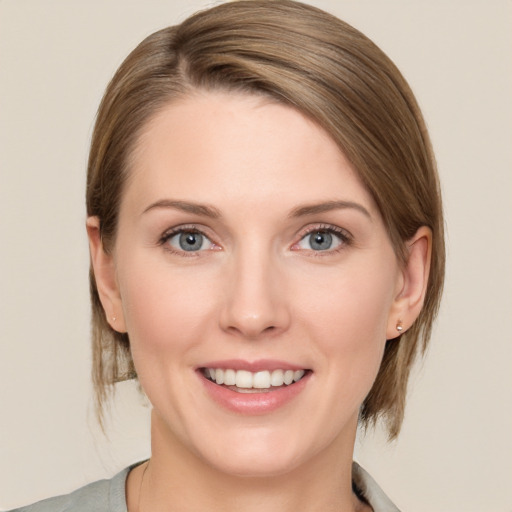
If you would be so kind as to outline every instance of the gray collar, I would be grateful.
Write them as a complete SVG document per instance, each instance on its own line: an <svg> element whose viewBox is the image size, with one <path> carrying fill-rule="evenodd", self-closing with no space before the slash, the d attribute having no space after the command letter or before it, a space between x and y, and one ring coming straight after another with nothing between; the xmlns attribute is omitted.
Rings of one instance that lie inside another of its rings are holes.
<svg viewBox="0 0 512 512"><path fill-rule="evenodd" d="M372 508L374 512L400 512L399 510L391 501L374 480L357 462L353 462L352 469L352 476L355 487Z"/></svg>

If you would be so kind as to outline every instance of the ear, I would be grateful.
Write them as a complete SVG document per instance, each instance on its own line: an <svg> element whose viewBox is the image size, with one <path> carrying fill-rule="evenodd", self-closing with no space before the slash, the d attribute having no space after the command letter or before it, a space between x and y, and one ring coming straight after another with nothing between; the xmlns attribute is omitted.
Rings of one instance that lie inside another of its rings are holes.
<svg viewBox="0 0 512 512"><path fill-rule="evenodd" d="M89 242L91 262L98 292L108 323L115 330L122 333L126 331L122 303L117 281L114 258L112 254L105 251L102 243L100 232L100 222L99 218L95 216L87 217L86 226Z"/></svg>
<svg viewBox="0 0 512 512"><path fill-rule="evenodd" d="M432 244L432 232L428 227L422 226L406 244L406 253L407 261L401 272L395 296L388 320L387 333L387 339L394 339L409 329L420 313L424 303L430 268Z"/></svg>

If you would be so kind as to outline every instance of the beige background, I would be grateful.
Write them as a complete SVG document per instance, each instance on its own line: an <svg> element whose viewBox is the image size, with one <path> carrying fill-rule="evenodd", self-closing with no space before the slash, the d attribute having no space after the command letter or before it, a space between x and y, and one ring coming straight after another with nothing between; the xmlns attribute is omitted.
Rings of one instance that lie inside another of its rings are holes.
<svg viewBox="0 0 512 512"><path fill-rule="evenodd" d="M84 181L87 147L97 104L111 74L131 48L151 31L176 22L207 3L200 0L0 0L0 493L0 510L64 492L115 471L148 455L148 411L128 384L121 389L106 440L99 431L92 415L89 376L87 254L84 228ZM357 448L358 458L404 511L427 512L512 512L512 29L512 2L508 0L320 0L310 2L333 12L365 32L393 58L412 85L423 108L437 152L446 205L448 236L448 277L443 308L426 362L413 377L406 421L400 441L386 447L381 434L368 435Z"/></svg>

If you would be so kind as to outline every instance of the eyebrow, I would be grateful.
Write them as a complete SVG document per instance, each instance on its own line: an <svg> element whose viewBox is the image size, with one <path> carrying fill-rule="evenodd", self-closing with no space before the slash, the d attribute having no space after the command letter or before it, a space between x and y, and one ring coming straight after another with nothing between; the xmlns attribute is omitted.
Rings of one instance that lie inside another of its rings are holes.
<svg viewBox="0 0 512 512"><path fill-rule="evenodd" d="M317 214L340 209L354 209L362 213L371 220L372 218L368 210L359 203L348 201L334 200L336 201L328 201L320 203L301 206L294 208L288 216L294 218ZM190 213L215 219L221 218L221 214L219 210L212 206L197 203L175 200L163 199L149 205L143 212L143 214L154 209L164 208L174 209Z"/></svg>
<svg viewBox="0 0 512 512"><path fill-rule="evenodd" d="M152 210L161 208L166 209L173 209L215 219L221 217L219 210L212 206L190 202L173 200L163 199L149 205L142 213L144 214Z"/></svg>
<svg viewBox="0 0 512 512"><path fill-rule="evenodd" d="M333 201L328 201L316 204L300 206L295 208L290 212L289 217L293 218L311 215L341 209L355 209L363 214L371 220L372 220L372 216L366 208L360 204L350 201L335 200Z"/></svg>

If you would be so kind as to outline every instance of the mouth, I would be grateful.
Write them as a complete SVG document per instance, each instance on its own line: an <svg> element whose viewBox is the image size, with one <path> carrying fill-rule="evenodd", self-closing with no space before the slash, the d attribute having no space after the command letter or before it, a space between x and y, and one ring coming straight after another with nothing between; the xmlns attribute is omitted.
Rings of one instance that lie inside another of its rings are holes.
<svg viewBox="0 0 512 512"><path fill-rule="evenodd" d="M220 368L201 368L200 370L203 376L208 380L222 387L229 389L238 393L267 393L290 386L302 380L305 376L309 374L311 370L305 369L294 370L286 369L277 369L270 371L265 370L263 371L252 372L247 370L240 370Z"/></svg>

